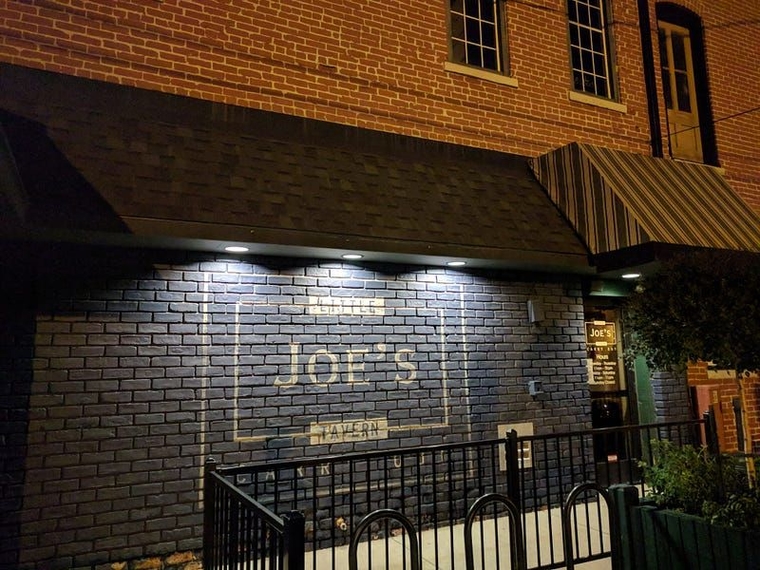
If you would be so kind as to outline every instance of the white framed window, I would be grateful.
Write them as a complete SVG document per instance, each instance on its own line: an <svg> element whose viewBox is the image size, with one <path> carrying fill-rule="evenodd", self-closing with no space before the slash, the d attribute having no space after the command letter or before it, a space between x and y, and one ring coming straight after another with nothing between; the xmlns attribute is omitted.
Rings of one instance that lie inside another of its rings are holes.
<svg viewBox="0 0 760 570"><path fill-rule="evenodd" d="M503 24L504 5L502 0L449 0L450 62L482 69L497 73L507 73L505 36Z"/></svg>
<svg viewBox="0 0 760 570"><path fill-rule="evenodd" d="M604 0L567 0L572 84L575 91L609 99L616 97L612 75L611 42L609 35L607 7Z"/></svg>

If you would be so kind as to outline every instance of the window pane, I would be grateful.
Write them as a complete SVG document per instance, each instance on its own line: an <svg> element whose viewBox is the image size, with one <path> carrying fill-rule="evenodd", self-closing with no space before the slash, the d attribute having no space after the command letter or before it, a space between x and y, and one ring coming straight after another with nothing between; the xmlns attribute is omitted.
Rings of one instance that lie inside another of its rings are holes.
<svg viewBox="0 0 760 570"><path fill-rule="evenodd" d="M571 53L572 61L572 67L577 70L581 69L581 59L580 50L576 48L577 49L572 49Z"/></svg>
<svg viewBox="0 0 760 570"><path fill-rule="evenodd" d="M570 34L570 42L571 46L579 46L579 32L577 24L570 24L569 32Z"/></svg>
<svg viewBox="0 0 760 570"><path fill-rule="evenodd" d="M568 17L570 22L578 22L578 8L576 0L569 0L568 5Z"/></svg>
<svg viewBox="0 0 760 570"><path fill-rule="evenodd" d="M691 106L688 77L685 73L676 73L676 85L678 104L678 109L682 111L689 112L691 111Z"/></svg>
<svg viewBox="0 0 760 570"><path fill-rule="evenodd" d="M592 49L597 52L601 53L605 53L604 38L602 33L595 30L592 34Z"/></svg>
<svg viewBox="0 0 760 570"><path fill-rule="evenodd" d="M483 23L481 27L482 40L483 46L495 49L496 47L496 33L495 24Z"/></svg>
<svg viewBox="0 0 760 570"><path fill-rule="evenodd" d="M452 14L451 21L451 30L452 38L464 40L464 20L462 16L458 15Z"/></svg>
<svg viewBox="0 0 760 570"><path fill-rule="evenodd" d="M495 0L481 0L480 11L480 17L484 20L493 23L496 21L495 4Z"/></svg>
<svg viewBox="0 0 760 570"><path fill-rule="evenodd" d="M588 74L584 73L583 76L583 89L585 92L594 93L595 91L595 79L593 75Z"/></svg>
<svg viewBox="0 0 760 570"><path fill-rule="evenodd" d="M578 22L582 25L586 26L590 25L590 21L589 10L587 6L583 5L578 5Z"/></svg>
<svg viewBox="0 0 760 570"><path fill-rule="evenodd" d="M465 11L468 16L479 17L479 0L465 0Z"/></svg>
<svg viewBox="0 0 760 570"><path fill-rule="evenodd" d="M594 58L594 66L593 70L596 75L602 76L606 76L605 61L605 57L601 54L595 54L593 60Z"/></svg>
<svg viewBox="0 0 760 570"><path fill-rule="evenodd" d="M674 63L674 68L677 70L686 71L687 68L686 63L686 57L684 41L684 37L679 34L672 34L672 38Z"/></svg>
<svg viewBox="0 0 760 570"><path fill-rule="evenodd" d="M456 40L452 41L452 61L459 63L467 63L466 58L466 54L465 45L463 42Z"/></svg>
<svg viewBox="0 0 760 570"><path fill-rule="evenodd" d="M583 91L583 84L582 73L579 71L574 71L573 74L573 78L574 88L579 91Z"/></svg>
<svg viewBox="0 0 760 570"><path fill-rule="evenodd" d="M607 97L609 96L608 89L608 84L607 80L603 77L596 77L596 94L602 96Z"/></svg>
<svg viewBox="0 0 760 570"><path fill-rule="evenodd" d="M452 12L463 13L464 5L464 4L463 0L451 0L451 8Z"/></svg>
<svg viewBox="0 0 760 570"><path fill-rule="evenodd" d="M602 29L602 14L600 8L592 8L590 11L590 25L594 28L598 29Z"/></svg>
<svg viewBox="0 0 760 570"><path fill-rule="evenodd" d="M483 67L489 69L498 70L498 61L497 54L496 50L492 49L483 49Z"/></svg>
<svg viewBox="0 0 760 570"><path fill-rule="evenodd" d="M580 46L586 49L592 49L591 31L586 28L580 28Z"/></svg>
<svg viewBox="0 0 760 570"><path fill-rule="evenodd" d="M482 67L482 62L480 46L479 45L467 44L467 63L471 65L480 66Z"/></svg>
<svg viewBox="0 0 760 570"><path fill-rule="evenodd" d="M467 18L466 21L466 39L468 43L480 43L480 28L478 20Z"/></svg>
<svg viewBox="0 0 760 570"><path fill-rule="evenodd" d="M582 58L582 69L585 71L591 71L593 68L593 57L591 52L585 50L581 52Z"/></svg>

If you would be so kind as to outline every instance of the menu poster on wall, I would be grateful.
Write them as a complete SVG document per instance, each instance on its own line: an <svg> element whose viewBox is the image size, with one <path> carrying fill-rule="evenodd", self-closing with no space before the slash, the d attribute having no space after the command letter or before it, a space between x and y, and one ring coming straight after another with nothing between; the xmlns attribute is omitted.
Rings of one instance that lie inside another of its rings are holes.
<svg viewBox="0 0 760 570"><path fill-rule="evenodd" d="M589 373L589 384L593 386L609 386L617 384L619 376L618 349L614 322L596 321L585 322L586 329L587 349Z"/></svg>

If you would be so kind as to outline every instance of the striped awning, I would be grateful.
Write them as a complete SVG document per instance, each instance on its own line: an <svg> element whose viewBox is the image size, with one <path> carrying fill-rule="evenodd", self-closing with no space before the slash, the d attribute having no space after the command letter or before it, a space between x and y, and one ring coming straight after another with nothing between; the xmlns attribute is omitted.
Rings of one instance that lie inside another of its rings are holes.
<svg viewBox="0 0 760 570"><path fill-rule="evenodd" d="M709 166L641 155L584 144L573 143L532 160L531 168L552 199L583 239L592 254L599 254L651 242L712 248L760 252L760 216L751 209L728 184L718 169Z"/></svg>

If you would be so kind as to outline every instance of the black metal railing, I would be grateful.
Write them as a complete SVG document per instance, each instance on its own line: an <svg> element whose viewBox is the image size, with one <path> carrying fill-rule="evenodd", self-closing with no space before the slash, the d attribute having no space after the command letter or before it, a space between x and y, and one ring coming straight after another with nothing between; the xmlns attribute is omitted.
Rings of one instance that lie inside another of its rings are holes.
<svg viewBox="0 0 760 570"><path fill-rule="evenodd" d="M525 544L539 542L541 547L527 550L528 568L547 569L565 567L565 562L562 524L558 511L573 488L582 483L596 483L604 487L618 483L637 485L644 492L644 483L641 477L640 461L651 463L652 455L650 441L668 439L680 445L701 443L703 421L676 422L584 430L554 434L519 436L513 432L507 434L506 446L509 470L519 476L509 478L508 494L518 506L522 514ZM604 523L606 507L597 495L586 500L584 508L594 510L594 519L583 530L586 534L583 541L587 547L575 552L575 563L582 563L610 556L608 529ZM576 535L583 529L577 528L573 531Z"/></svg>
<svg viewBox="0 0 760 570"><path fill-rule="evenodd" d="M376 510L394 510L410 521L418 532L426 532L419 542L420 556L436 568L459 569L467 567L464 552L464 522L469 509L480 497L492 493L504 494L519 508L527 568L560 568L565 564L561 508L568 494L580 483L594 482L605 487L615 482L642 485L638 460L651 460L650 439L669 439L680 444L698 442L703 422L693 421L580 431L536 436L519 436L513 432L503 439L357 453L270 463L216 468L212 484L207 483L206 493L225 493L208 497L216 514L212 520L207 511L207 533L215 533L208 555L215 561L220 556L259 558L281 559L285 556L288 532L284 515L280 524L273 519L277 513L302 513L305 566L314 570L346 569L349 541L359 521ZM610 541L605 523L574 527L574 533L589 533L582 540L591 547L574 551L576 564L610 556ZM384 541L384 551L408 542L398 525L381 525L371 533L371 540ZM506 519L495 503L489 516L495 533ZM605 510L598 497L580 500L587 509ZM245 513L252 512L253 519L240 518L245 503ZM502 559L501 567L509 567L509 558ZM267 568L292 568L280 565ZM390 561L385 568L395 567Z"/></svg>
<svg viewBox="0 0 760 570"><path fill-rule="evenodd" d="M217 472L213 460L206 462L204 481L204 533L203 566L205 570L236 568L279 570L304 570L304 516L297 512L290 512L279 516L239 489Z"/></svg>
<svg viewBox="0 0 760 570"><path fill-rule="evenodd" d="M487 493L506 488L506 467L503 440L482 441L322 457L306 460L219 468L218 472L247 494L273 512L299 511L303 513L306 521L307 561L315 570L345 568L346 547L353 529L364 516L379 509L394 509L412 521L417 530L432 529L431 542L421 547L438 568L462 554L454 549L461 540L461 530L454 526L463 521L470 506L477 498ZM381 530L374 534L376 539L389 541L395 538Z"/></svg>

